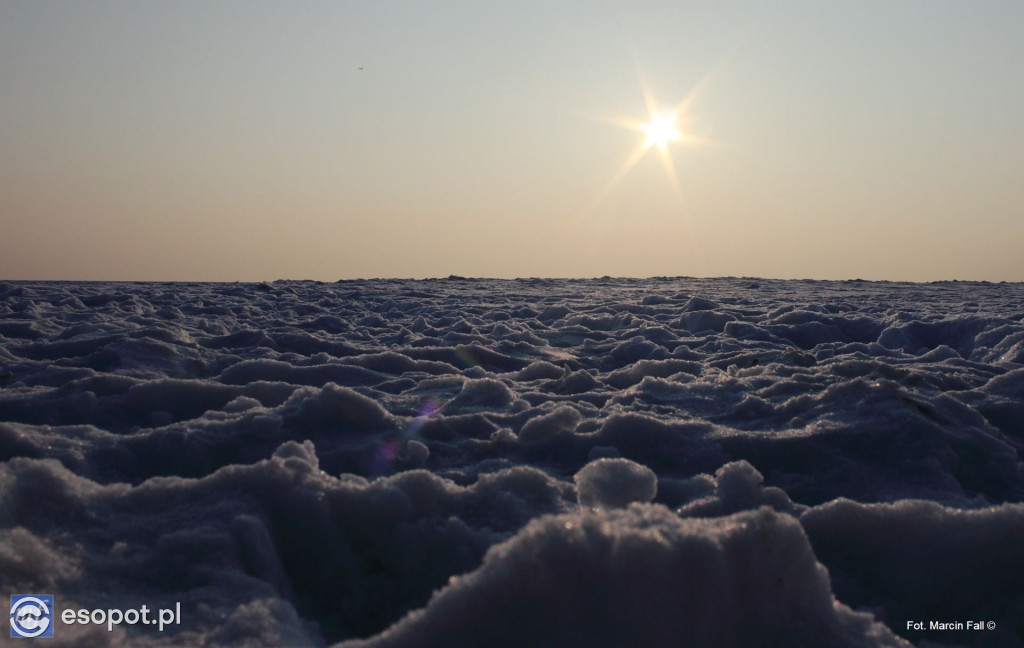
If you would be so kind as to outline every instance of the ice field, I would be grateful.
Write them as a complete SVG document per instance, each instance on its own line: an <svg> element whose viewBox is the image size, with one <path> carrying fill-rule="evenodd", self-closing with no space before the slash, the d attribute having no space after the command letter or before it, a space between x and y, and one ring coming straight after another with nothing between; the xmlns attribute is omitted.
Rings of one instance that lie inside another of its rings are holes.
<svg viewBox="0 0 1024 648"><path fill-rule="evenodd" d="M56 623L50 646L328 646L351 648L486 646L1022 646L1024 631L1024 284L847 282L716 279L475 280L447 279L240 284L5 282L0 291L0 594L53 593L58 608L181 607L181 623L165 629ZM928 629L932 622L982 622L982 629Z"/></svg>

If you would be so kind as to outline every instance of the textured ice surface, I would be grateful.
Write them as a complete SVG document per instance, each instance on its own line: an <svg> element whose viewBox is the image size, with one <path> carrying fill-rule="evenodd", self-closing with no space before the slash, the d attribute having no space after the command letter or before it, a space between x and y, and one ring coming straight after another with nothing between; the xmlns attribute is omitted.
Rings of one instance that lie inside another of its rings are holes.
<svg viewBox="0 0 1024 648"><path fill-rule="evenodd" d="M162 634L145 627L99 628L57 626L53 645L366 646L772 646L1023 645L1024 625L1024 284L817 282L738 279L423 281L278 282L261 284L0 283L0 593L53 592L60 607L182 607L182 625ZM908 631L907 620L994 620L993 632Z"/></svg>

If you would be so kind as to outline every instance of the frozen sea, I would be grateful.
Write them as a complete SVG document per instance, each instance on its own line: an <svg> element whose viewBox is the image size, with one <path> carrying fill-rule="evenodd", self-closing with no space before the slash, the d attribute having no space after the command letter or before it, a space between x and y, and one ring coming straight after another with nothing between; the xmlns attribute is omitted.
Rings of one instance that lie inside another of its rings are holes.
<svg viewBox="0 0 1024 648"><path fill-rule="evenodd" d="M0 282L0 594L53 594L53 646L328 646L368 648L546 646L729 647L1022 646L1024 631L1024 284L843 282L716 279L477 280L477 279L243 283ZM169 626L64 624L58 611L128 609L180 608L180 622Z"/></svg>

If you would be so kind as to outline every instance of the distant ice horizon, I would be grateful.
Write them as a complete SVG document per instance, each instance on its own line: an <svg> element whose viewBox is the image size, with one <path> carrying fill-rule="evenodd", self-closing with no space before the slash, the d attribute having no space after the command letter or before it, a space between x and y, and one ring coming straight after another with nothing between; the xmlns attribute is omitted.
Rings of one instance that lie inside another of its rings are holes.
<svg viewBox="0 0 1024 648"><path fill-rule="evenodd" d="M103 278L53 278L45 279L0 277L0 281L18 283L182 283L192 284L247 283L312 282L320 284L367 281L437 281L460 280L489 281L528 281L532 280L561 281L625 280L632 281L707 280L746 280L812 282L851 282L907 284L966 283L993 284L1011 284L1024 283L1024 280L965 278L919 279L844 277L782 277L747 275L656 275L642 276L620 275L540 276L514 276L464 275L453 273L445 275L403 276L357 276L326 279L303 277L254 278L224 279L126 278L115 279Z"/></svg>

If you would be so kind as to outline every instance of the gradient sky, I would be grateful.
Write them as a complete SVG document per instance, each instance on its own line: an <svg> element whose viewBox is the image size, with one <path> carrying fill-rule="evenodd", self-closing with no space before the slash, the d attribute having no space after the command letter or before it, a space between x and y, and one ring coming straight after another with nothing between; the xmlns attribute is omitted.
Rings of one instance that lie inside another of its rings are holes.
<svg viewBox="0 0 1024 648"><path fill-rule="evenodd" d="M247 280L449 276L744 276L812 278L1024 280L1024 3L951 0L827 2L547 1L125 1L1 0L0 5L0 279ZM619 173L645 135L616 125L613 120L648 121L640 72L665 111L690 98L679 124L685 139L668 144L673 176L654 147L624 174Z"/></svg>

